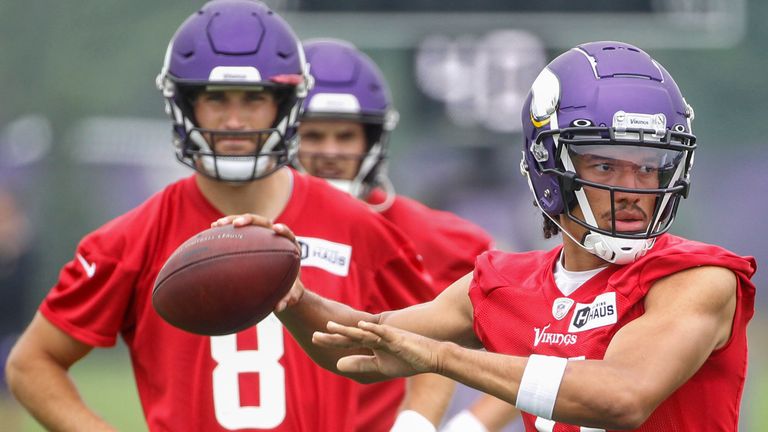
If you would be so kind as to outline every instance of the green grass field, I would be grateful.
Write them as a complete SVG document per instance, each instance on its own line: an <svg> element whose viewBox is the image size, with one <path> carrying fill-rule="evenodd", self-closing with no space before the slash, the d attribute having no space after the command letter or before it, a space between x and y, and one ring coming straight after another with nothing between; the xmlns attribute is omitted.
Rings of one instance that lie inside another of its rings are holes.
<svg viewBox="0 0 768 432"><path fill-rule="evenodd" d="M122 346L115 349L105 350L96 350L73 368L72 374L80 389L83 397L92 408L120 431L133 432L148 431L143 418L126 350ZM752 351L749 379L744 397L742 427L742 431L768 431L768 362L768 346L763 342L768 331L768 321L758 318L751 324L750 335ZM45 430L13 403L6 401L0 404L0 429L4 432L40 432Z"/></svg>

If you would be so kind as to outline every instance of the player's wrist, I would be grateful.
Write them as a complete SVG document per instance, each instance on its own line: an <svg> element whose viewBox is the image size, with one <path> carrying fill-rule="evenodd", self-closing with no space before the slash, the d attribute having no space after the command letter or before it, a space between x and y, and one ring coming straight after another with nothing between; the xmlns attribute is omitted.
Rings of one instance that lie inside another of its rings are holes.
<svg viewBox="0 0 768 432"><path fill-rule="evenodd" d="M464 351L467 349L455 343L447 341L436 341L435 345L431 352L435 353L429 372L445 376L454 379L451 375L456 373L456 367L466 360Z"/></svg>
<svg viewBox="0 0 768 432"><path fill-rule="evenodd" d="M559 357L539 355L534 354L529 357L521 379L515 405L518 409L546 419L551 419L556 399L567 365L567 359Z"/></svg>
<svg viewBox="0 0 768 432"><path fill-rule="evenodd" d="M389 432L436 432L436 426L421 414L413 410L402 410L396 418L395 422Z"/></svg>
<svg viewBox="0 0 768 432"><path fill-rule="evenodd" d="M450 419L440 431L441 432L488 432L488 430L484 424L469 410L463 410Z"/></svg>

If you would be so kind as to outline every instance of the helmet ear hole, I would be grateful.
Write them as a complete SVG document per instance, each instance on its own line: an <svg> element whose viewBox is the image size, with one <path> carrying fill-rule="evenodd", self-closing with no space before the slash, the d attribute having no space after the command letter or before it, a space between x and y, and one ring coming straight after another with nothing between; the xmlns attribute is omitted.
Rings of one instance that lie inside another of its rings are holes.
<svg viewBox="0 0 768 432"><path fill-rule="evenodd" d="M366 141L366 151L368 151L377 143L381 141L382 135L384 131L382 125L367 123L363 124L364 128L365 135Z"/></svg>
<svg viewBox="0 0 768 432"><path fill-rule="evenodd" d="M565 205L564 206L564 211L569 212L573 211L577 203L576 192L581 189L581 185L577 182L575 173L571 171L566 171L560 181L560 188Z"/></svg>
<svg viewBox="0 0 768 432"><path fill-rule="evenodd" d="M576 173L569 171L565 171L561 178L561 187L563 191L567 193L574 192L580 189L581 185L577 182L576 177Z"/></svg>
<svg viewBox="0 0 768 432"><path fill-rule="evenodd" d="M180 85L176 85L177 91L177 95L174 99L183 116L187 118L192 124L197 125L197 121L195 116L194 109L195 102L203 90L203 86Z"/></svg>

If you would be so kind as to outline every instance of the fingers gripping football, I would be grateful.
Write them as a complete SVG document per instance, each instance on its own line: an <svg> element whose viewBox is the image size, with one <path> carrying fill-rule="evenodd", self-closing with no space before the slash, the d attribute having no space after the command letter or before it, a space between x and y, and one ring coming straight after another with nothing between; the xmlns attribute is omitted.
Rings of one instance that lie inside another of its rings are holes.
<svg viewBox="0 0 768 432"><path fill-rule="evenodd" d="M271 229L276 233L287 238L295 244L299 248L295 235L290 228L285 225L280 223L274 224L272 220L266 217L257 214L247 213L245 214L224 216L211 224L212 227L220 227L228 225L239 227L254 225ZM290 290L275 306L274 311L278 313L299 302L304 292L304 288L300 280L300 271Z"/></svg>
<svg viewBox="0 0 768 432"><path fill-rule="evenodd" d="M280 223L274 224L272 220L260 215L248 213L244 214L224 216L211 224L212 227L218 227L232 224L237 227L252 225L260 226L274 230L277 233L289 239L295 243L296 241L294 233L285 225Z"/></svg>

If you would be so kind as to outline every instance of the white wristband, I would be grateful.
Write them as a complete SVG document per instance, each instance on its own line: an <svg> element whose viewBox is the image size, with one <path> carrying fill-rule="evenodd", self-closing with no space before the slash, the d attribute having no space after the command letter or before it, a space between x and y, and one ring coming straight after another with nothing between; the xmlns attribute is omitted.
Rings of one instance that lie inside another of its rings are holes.
<svg viewBox="0 0 768 432"><path fill-rule="evenodd" d="M395 422L389 432L436 432L435 426L426 418L418 412L411 410L405 410L400 412Z"/></svg>
<svg viewBox="0 0 768 432"><path fill-rule="evenodd" d="M551 419L557 395L567 364L567 359L558 357L538 355L530 355L521 380L515 405L518 409L546 419Z"/></svg>
<svg viewBox="0 0 768 432"><path fill-rule="evenodd" d="M463 410L450 419L441 430L441 432L488 432L488 430L482 422L480 422L474 414L468 410Z"/></svg>

